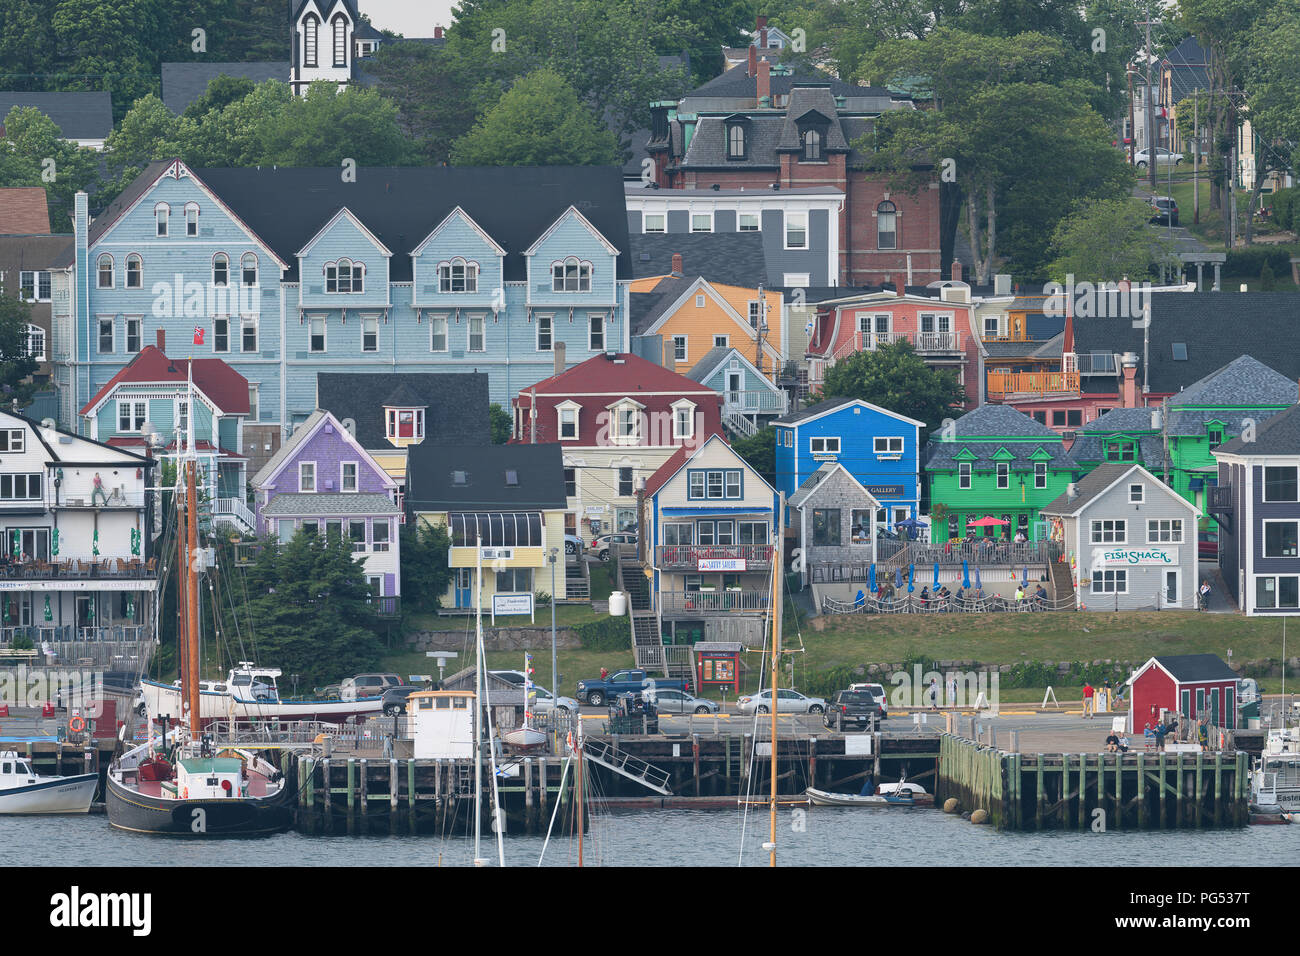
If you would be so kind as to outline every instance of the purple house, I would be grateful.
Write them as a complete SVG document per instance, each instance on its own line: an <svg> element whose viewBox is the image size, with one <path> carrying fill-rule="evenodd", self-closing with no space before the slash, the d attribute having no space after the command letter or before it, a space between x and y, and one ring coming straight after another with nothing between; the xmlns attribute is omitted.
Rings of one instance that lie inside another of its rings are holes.
<svg viewBox="0 0 1300 956"><path fill-rule="evenodd" d="M397 485L331 413L318 409L302 423L253 479L258 535L274 535L280 542L288 542L299 529L318 534L337 534L351 541L356 560L363 563L367 577L377 597L394 598L400 596L400 548L398 530L403 516L396 502ZM397 601L384 602L396 607Z"/></svg>

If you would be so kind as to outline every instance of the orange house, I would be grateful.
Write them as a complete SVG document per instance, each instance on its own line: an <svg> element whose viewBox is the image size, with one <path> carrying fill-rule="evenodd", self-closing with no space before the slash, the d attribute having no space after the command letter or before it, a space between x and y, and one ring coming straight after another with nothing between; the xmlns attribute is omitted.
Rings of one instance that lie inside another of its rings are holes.
<svg viewBox="0 0 1300 956"><path fill-rule="evenodd" d="M782 293L710 282L702 277L688 278L677 274L634 280L630 286L632 297L632 335L661 335L667 353L670 345L677 372L693 368L713 348L736 348L750 360L764 376L773 379L788 354L788 322ZM759 328L763 326L761 354L759 350Z"/></svg>

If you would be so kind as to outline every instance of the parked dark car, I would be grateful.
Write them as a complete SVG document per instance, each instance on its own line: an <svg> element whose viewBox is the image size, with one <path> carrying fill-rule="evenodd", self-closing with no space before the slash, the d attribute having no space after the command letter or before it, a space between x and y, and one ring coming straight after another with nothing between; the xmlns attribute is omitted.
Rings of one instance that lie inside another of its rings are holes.
<svg viewBox="0 0 1300 956"><path fill-rule="evenodd" d="M381 699L382 711L385 716L394 716L406 713L407 702L410 694L430 688L424 685L401 685L385 689Z"/></svg>
<svg viewBox="0 0 1300 956"><path fill-rule="evenodd" d="M1217 531L1199 531L1198 536L1198 558L1202 560L1218 560L1218 544L1219 536Z"/></svg>
<svg viewBox="0 0 1300 956"><path fill-rule="evenodd" d="M823 722L826 727L841 731L850 725L866 730L870 725L874 714L878 722L887 719L887 711L871 692L844 690L837 693L827 706L823 716Z"/></svg>
<svg viewBox="0 0 1300 956"><path fill-rule="evenodd" d="M1166 225L1179 226L1179 211L1176 202L1172 197L1164 196L1152 197L1151 203L1152 211L1151 222Z"/></svg>

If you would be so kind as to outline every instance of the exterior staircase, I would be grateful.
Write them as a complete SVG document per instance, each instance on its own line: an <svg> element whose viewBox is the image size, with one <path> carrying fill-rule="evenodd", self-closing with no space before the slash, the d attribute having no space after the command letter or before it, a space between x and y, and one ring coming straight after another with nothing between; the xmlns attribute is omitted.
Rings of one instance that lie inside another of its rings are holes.
<svg viewBox="0 0 1300 956"><path fill-rule="evenodd" d="M672 792L666 787L670 779L670 774L653 765L618 750L608 742L593 738L586 738L583 742L583 751L588 759L612 771L635 781L655 792L668 796Z"/></svg>
<svg viewBox="0 0 1300 956"><path fill-rule="evenodd" d="M211 509L211 519L213 524L224 524L232 527L242 534L254 534L256 530L256 519L253 513L242 499L235 497L226 498L222 497L214 499Z"/></svg>
<svg viewBox="0 0 1300 956"><path fill-rule="evenodd" d="M752 437L758 432L758 427L740 411L734 407L728 407L724 405L723 414L723 424L736 434L744 438Z"/></svg>
<svg viewBox="0 0 1300 956"><path fill-rule="evenodd" d="M575 569L571 568L566 575L565 596L564 600L578 602L590 602L591 595L589 566L585 559L580 559Z"/></svg>
<svg viewBox="0 0 1300 956"><path fill-rule="evenodd" d="M658 616L651 599L650 584L633 547L619 549L617 568L617 586L628 595L631 636L636 667L643 669L662 672L665 677L670 676L667 669Z"/></svg>
<svg viewBox="0 0 1300 956"><path fill-rule="evenodd" d="M1055 598L1056 607L1064 607L1075 602L1075 590L1069 564L1061 561L1051 560L1048 565Z"/></svg>

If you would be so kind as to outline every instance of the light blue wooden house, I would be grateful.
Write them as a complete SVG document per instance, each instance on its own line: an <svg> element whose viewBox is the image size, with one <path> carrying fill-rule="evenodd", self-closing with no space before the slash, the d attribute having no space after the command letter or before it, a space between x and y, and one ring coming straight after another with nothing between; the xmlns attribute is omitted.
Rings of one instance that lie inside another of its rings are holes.
<svg viewBox="0 0 1300 956"><path fill-rule="evenodd" d="M733 432L746 437L751 436L774 418L785 414L788 407L788 395L758 370L753 363L734 347L714 347L685 375L693 380L710 388L723 396L723 421Z"/></svg>

